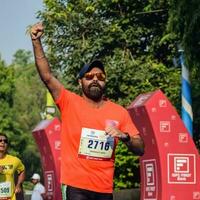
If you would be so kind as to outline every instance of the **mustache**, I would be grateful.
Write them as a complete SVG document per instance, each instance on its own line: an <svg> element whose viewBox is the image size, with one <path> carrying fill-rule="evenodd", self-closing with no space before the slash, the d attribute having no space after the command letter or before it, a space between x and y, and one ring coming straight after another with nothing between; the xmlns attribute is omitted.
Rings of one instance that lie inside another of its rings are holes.
<svg viewBox="0 0 200 200"><path fill-rule="evenodd" d="M101 89L102 89L101 85L97 82L94 82L92 83L88 86L89 88L93 87L97 87Z"/></svg>

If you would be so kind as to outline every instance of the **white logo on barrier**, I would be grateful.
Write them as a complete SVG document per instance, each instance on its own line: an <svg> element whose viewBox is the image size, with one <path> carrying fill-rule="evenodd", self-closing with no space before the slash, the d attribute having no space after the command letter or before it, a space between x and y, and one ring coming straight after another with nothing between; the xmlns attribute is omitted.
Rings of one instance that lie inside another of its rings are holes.
<svg viewBox="0 0 200 200"><path fill-rule="evenodd" d="M171 120L176 120L176 115L171 115Z"/></svg>
<svg viewBox="0 0 200 200"><path fill-rule="evenodd" d="M170 126L170 121L160 121L160 132L170 132L171 131Z"/></svg>
<svg viewBox="0 0 200 200"><path fill-rule="evenodd" d="M169 145L168 141L167 143L166 141L164 144L164 147L168 147Z"/></svg>
<svg viewBox="0 0 200 200"><path fill-rule="evenodd" d="M174 157L174 172L179 173L189 173L189 158L187 157Z"/></svg>
<svg viewBox="0 0 200 200"><path fill-rule="evenodd" d="M155 141L152 137L152 145L155 145Z"/></svg>
<svg viewBox="0 0 200 200"><path fill-rule="evenodd" d="M58 124L54 126L54 130L56 131L60 131L61 128L59 124Z"/></svg>
<svg viewBox="0 0 200 200"><path fill-rule="evenodd" d="M179 184L192 184L196 183L196 158L194 154L168 154L168 183Z"/></svg>
<svg viewBox="0 0 200 200"><path fill-rule="evenodd" d="M56 140L54 144L55 151L56 150L60 150L61 145L61 141L60 140Z"/></svg>
<svg viewBox="0 0 200 200"><path fill-rule="evenodd" d="M136 106L140 106L141 105L152 95L149 94L144 95L140 96L136 102L135 101L134 108Z"/></svg>
<svg viewBox="0 0 200 200"><path fill-rule="evenodd" d="M176 200L176 198L173 194L171 197L170 195L170 200Z"/></svg>
<svg viewBox="0 0 200 200"><path fill-rule="evenodd" d="M50 191L50 193L54 191L54 172L52 171L45 171L45 173L47 184L47 192L49 193Z"/></svg>
<svg viewBox="0 0 200 200"><path fill-rule="evenodd" d="M186 133L179 133L179 142L182 143L188 143L188 134Z"/></svg>
<svg viewBox="0 0 200 200"><path fill-rule="evenodd" d="M142 127L142 131L144 135L147 135L147 132L146 127Z"/></svg>
<svg viewBox="0 0 200 200"><path fill-rule="evenodd" d="M164 99L160 99L159 102L159 106L162 107L167 107L167 101Z"/></svg>
<svg viewBox="0 0 200 200"><path fill-rule="evenodd" d="M196 200L200 199L200 192L193 192L193 199Z"/></svg>
<svg viewBox="0 0 200 200"><path fill-rule="evenodd" d="M150 160L143 160L144 175L145 179L144 190L144 200L156 200L157 198L157 171L156 160L154 159Z"/></svg>
<svg viewBox="0 0 200 200"><path fill-rule="evenodd" d="M153 185L154 187L155 183L155 179L154 175L155 177L154 172L155 174L154 170L153 165L151 162L150 164L146 164L146 179L147 177L146 181L147 179L147 184L148 186L152 186Z"/></svg>

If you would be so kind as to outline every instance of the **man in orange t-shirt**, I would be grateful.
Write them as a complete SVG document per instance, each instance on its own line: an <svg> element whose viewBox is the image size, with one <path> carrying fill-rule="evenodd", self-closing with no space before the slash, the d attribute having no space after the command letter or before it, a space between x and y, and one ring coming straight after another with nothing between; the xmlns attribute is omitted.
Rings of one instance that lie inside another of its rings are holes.
<svg viewBox="0 0 200 200"><path fill-rule="evenodd" d="M65 89L61 83L54 77L50 70L49 65L44 53L40 39L43 33L43 25L40 23L35 25L31 29L31 33L36 65L41 78L51 93L61 112L62 125L61 138L61 183L67 187L64 196L69 200L79 199L80 200L112 200L114 165L114 156L115 148L119 140L123 141L131 151L138 155L143 155L144 151L144 145L142 140L126 109L112 102L104 97L104 93L106 76L104 67L101 61L97 60L83 66L78 75L78 81L82 91L82 97Z"/></svg>

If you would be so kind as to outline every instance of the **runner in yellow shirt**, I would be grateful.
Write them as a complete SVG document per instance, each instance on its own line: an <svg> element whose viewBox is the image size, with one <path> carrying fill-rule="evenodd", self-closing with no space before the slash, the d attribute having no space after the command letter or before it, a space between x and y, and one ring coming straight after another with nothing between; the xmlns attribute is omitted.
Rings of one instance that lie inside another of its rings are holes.
<svg viewBox="0 0 200 200"><path fill-rule="evenodd" d="M25 168L20 159L7 153L8 145L8 139L6 135L2 133L0 133L0 200L16 200L16 196L15 195L16 193L20 193L22 190L22 184L25 178ZM17 172L18 176L17 182L15 186L14 179L15 172Z"/></svg>

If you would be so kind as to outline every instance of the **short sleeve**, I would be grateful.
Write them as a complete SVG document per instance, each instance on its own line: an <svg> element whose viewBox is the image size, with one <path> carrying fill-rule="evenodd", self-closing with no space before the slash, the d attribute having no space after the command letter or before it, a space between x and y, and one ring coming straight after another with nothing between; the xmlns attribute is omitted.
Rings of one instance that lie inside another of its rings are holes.
<svg viewBox="0 0 200 200"><path fill-rule="evenodd" d="M121 131L129 133L130 136L138 135L139 133L139 132L131 118L127 110L125 108L124 111L124 115L123 120L121 126Z"/></svg>
<svg viewBox="0 0 200 200"><path fill-rule="evenodd" d="M70 97L71 95L73 93L63 87L62 88L59 96L55 101L55 102L58 107L60 111L64 110L64 107L67 106L68 106L70 99Z"/></svg>
<svg viewBox="0 0 200 200"><path fill-rule="evenodd" d="M19 174L26 169L25 168L25 167L20 159L16 158L18 159L18 162L17 169L16 169L18 174Z"/></svg>

